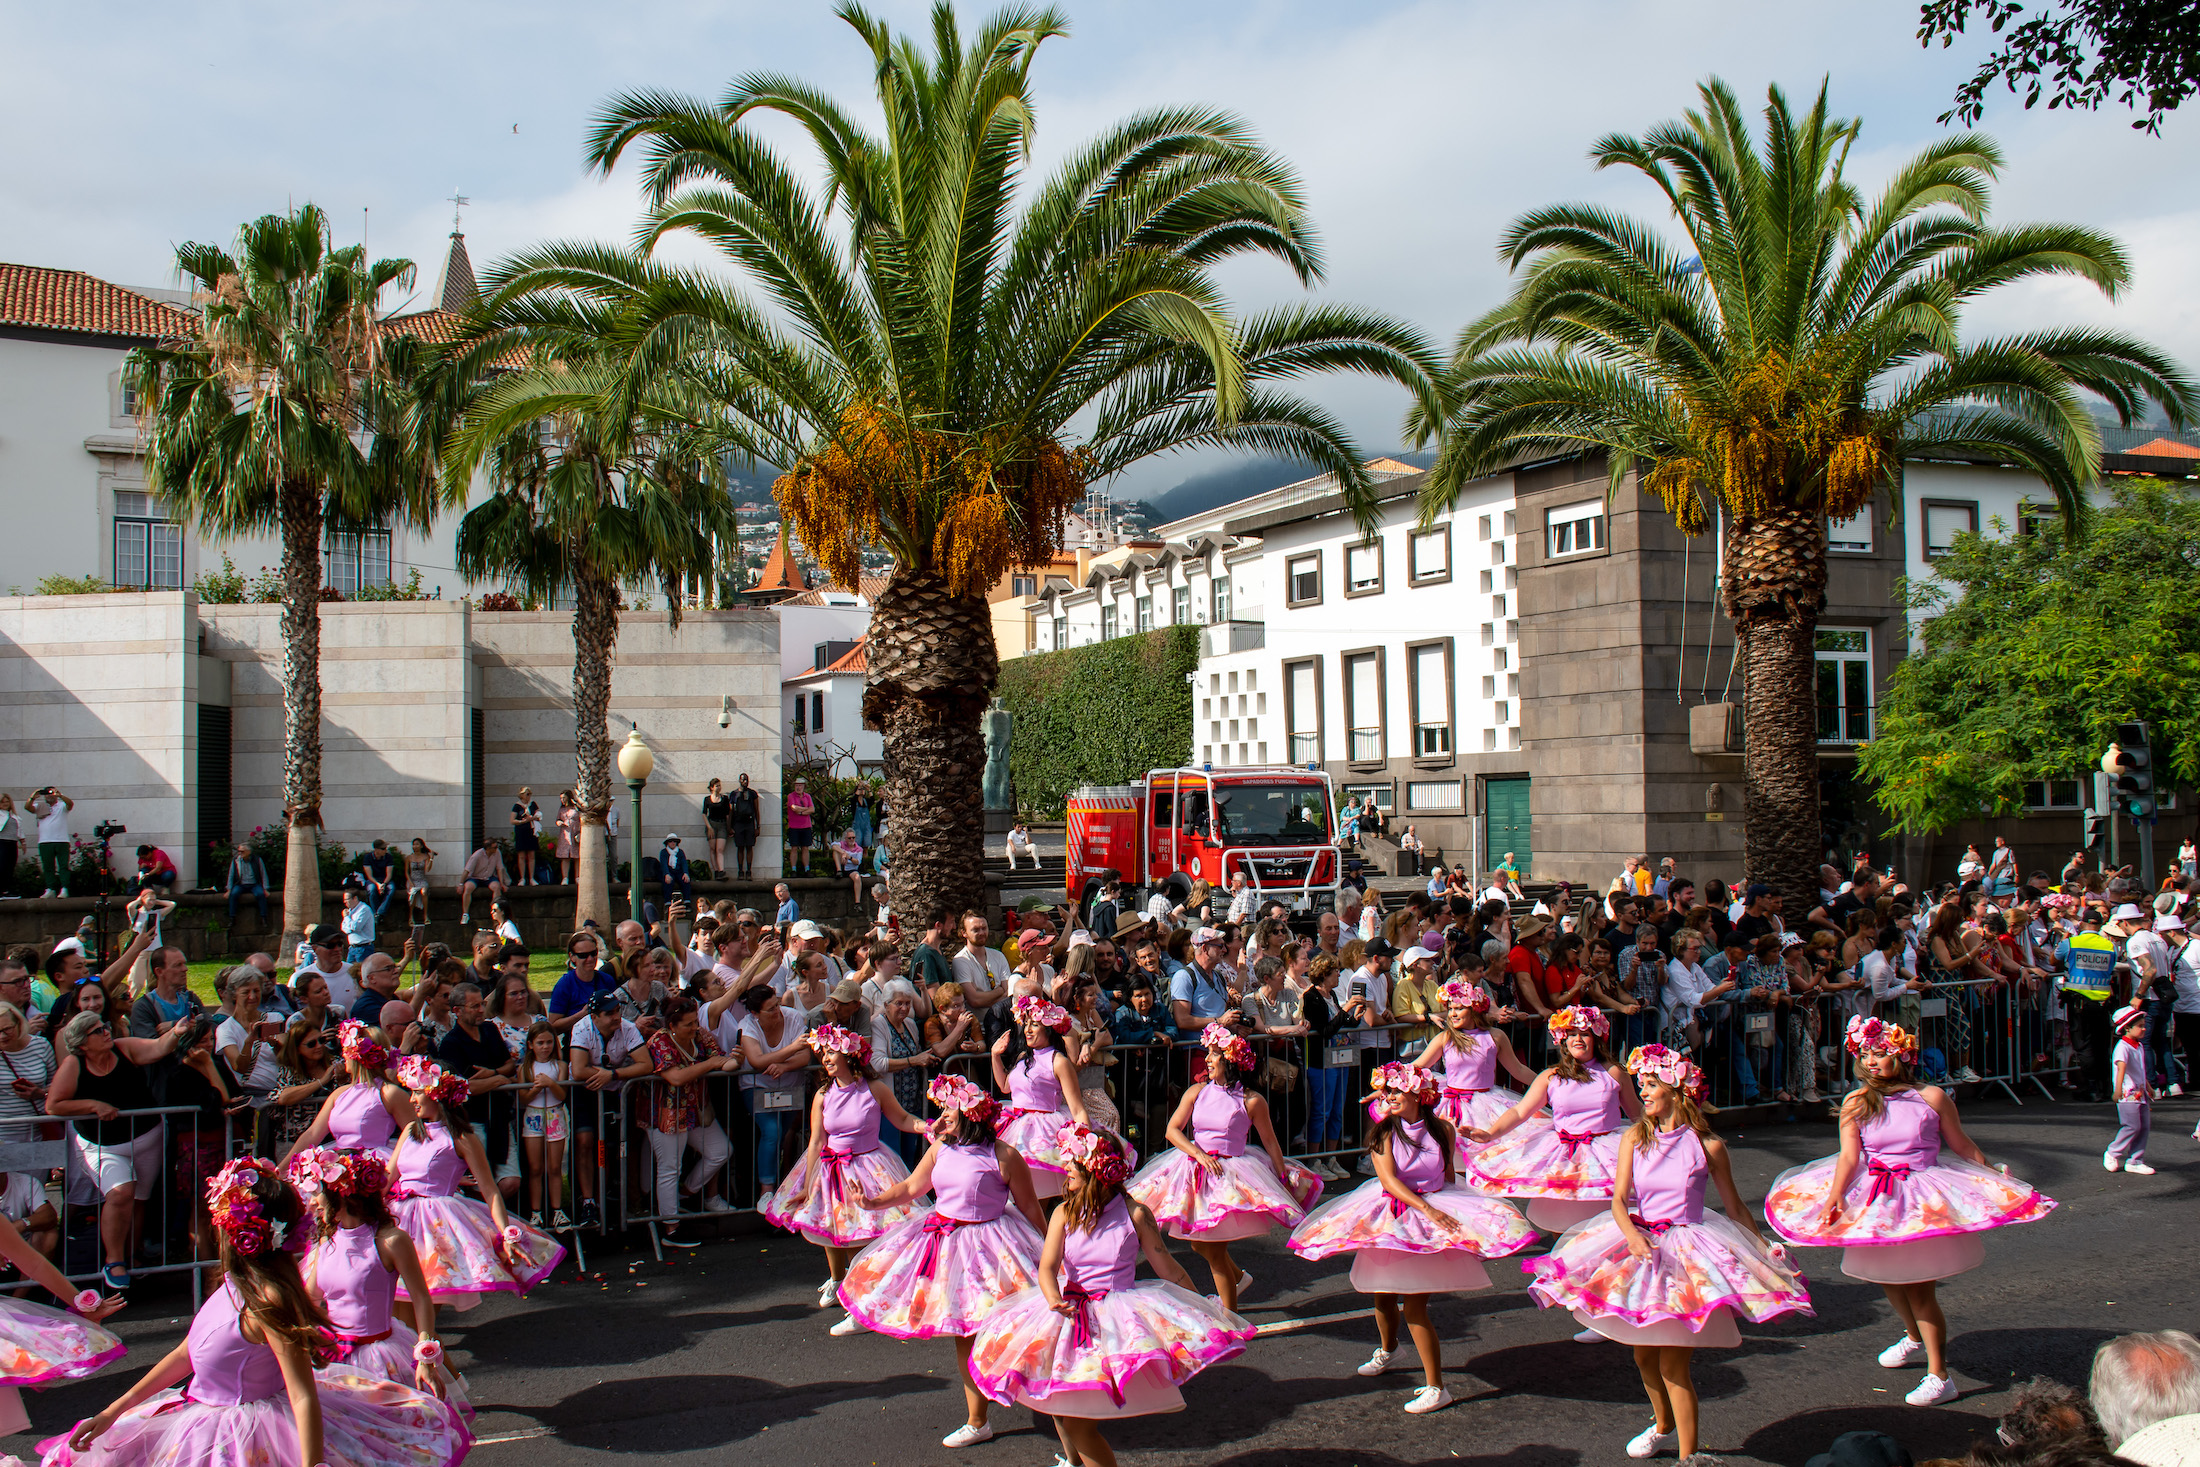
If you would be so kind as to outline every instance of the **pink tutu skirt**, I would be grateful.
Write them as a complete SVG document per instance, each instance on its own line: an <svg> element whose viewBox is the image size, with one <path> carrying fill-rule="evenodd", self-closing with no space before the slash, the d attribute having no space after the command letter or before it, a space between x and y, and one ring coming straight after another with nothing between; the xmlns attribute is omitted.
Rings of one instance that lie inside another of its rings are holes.
<svg viewBox="0 0 2200 1467"><path fill-rule="evenodd" d="M0 1296L0 1385L22 1387L90 1375L125 1354L123 1342L108 1330L75 1314L35 1304L9 1296Z"/></svg>
<svg viewBox="0 0 2200 1467"><path fill-rule="evenodd" d="M1249 1322L1167 1281L1145 1280L1094 1299L1072 1316L1054 1311L1036 1286L1005 1301L981 1324L973 1343L969 1371L972 1382L987 1397L1002 1404L1021 1404L1049 1415L1114 1418L1182 1409L1181 1385L1205 1368L1240 1354L1256 1332Z"/></svg>
<svg viewBox="0 0 2200 1467"><path fill-rule="evenodd" d="M1469 1162L1469 1183L1501 1196L1607 1203L1611 1200L1622 1130L1613 1130L1573 1144L1563 1140L1551 1118L1538 1114L1508 1133L1476 1149Z"/></svg>
<svg viewBox="0 0 2200 1467"><path fill-rule="evenodd" d="M1902 1284L1940 1281L1981 1266L1986 1261L1982 1234L1967 1233L1885 1245L1851 1245L1843 1250L1840 1268L1843 1274L1869 1282Z"/></svg>
<svg viewBox="0 0 2200 1467"><path fill-rule="evenodd" d="M287 1392L234 1406L193 1401L179 1387L157 1392L124 1415L81 1453L70 1448L66 1432L40 1443L42 1467L300 1467L313 1467L303 1461ZM319 1391L324 1440L321 1461L332 1467L455 1467L472 1445L471 1433L449 1405L408 1386L355 1374L321 1381Z"/></svg>
<svg viewBox="0 0 2200 1467"><path fill-rule="evenodd" d="M1374 1250L1413 1255L1430 1255L1454 1252L1477 1258L1496 1258L1516 1253L1532 1244L1539 1234L1509 1204L1470 1192L1455 1182L1425 1196L1431 1206L1462 1224L1459 1233L1444 1232L1416 1210L1395 1203L1376 1178L1316 1208L1295 1228L1286 1245L1292 1252L1315 1260L1341 1253Z"/></svg>
<svg viewBox="0 0 2200 1467"><path fill-rule="evenodd" d="M879 1237L852 1260L838 1293L844 1308L869 1330L899 1339L971 1336L1002 1300L1036 1287L1043 1237L1012 1207L990 1222L958 1222L932 1210L910 1217Z"/></svg>
<svg viewBox="0 0 2200 1467"><path fill-rule="evenodd" d="M394 1221L414 1242L433 1300L461 1310L473 1308L486 1293L507 1292L524 1294L552 1272L565 1255L563 1247L543 1231L519 1222L520 1240L500 1254L490 1209L470 1198L454 1195L439 1197L410 1196L392 1200L389 1209ZM410 1298L400 1281L395 1296L401 1300Z"/></svg>
<svg viewBox="0 0 2200 1467"><path fill-rule="evenodd" d="M775 1226L798 1233L819 1246L848 1247L866 1244L921 1211L923 1203L910 1203L883 1210L868 1210L859 1203L862 1196L876 1195L908 1179L908 1170L897 1153L882 1146L836 1162L820 1156L823 1174L809 1189L800 1206L790 1210L779 1204L802 1194L807 1177L807 1154L796 1161L774 1193L774 1202L762 1215Z"/></svg>
<svg viewBox="0 0 2200 1467"><path fill-rule="evenodd" d="M1171 1237L1202 1242L1224 1242L1262 1235L1277 1226L1295 1227L1324 1188L1322 1180L1298 1164L1287 1164L1286 1176L1280 1180L1265 1152L1250 1152L1222 1160L1221 1171L1214 1175L1174 1146L1155 1158L1125 1186L1129 1196L1149 1209L1155 1220Z"/></svg>
<svg viewBox="0 0 2200 1467"><path fill-rule="evenodd" d="M1797 1244L1875 1249L1982 1232L2042 1218L2057 1205L2026 1182L1944 1152L1935 1165L1909 1172L1859 1169L1844 1197L1844 1207L1830 1227L1824 1219L1838 1157L1826 1157L1786 1171L1776 1178L1764 1202L1768 1223L1782 1238Z"/></svg>
<svg viewBox="0 0 2200 1467"><path fill-rule="evenodd" d="M1065 1107L1057 1112L1018 1112L997 1127L997 1138L1017 1151L1027 1163L1036 1195L1043 1199L1062 1195L1061 1179L1064 1169L1055 1141L1058 1132L1073 1121ZM1138 1162L1137 1150L1118 1134L1117 1139L1123 1142L1127 1163L1135 1169Z"/></svg>
<svg viewBox="0 0 2200 1467"><path fill-rule="evenodd" d="M1700 1222L1643 1231L1654 1247L1649 1258L1634 1257L1616 1220L1607 1214L1566 1231L1545 1257L1525 1261L1522 1268L1535 1277L1528 1289L1541 1306L1570 1309L1589 1327L1630 1343L1710 1345L1738 1335L1734 1315L1759 1323L1784 1313L1813 1314L1802 1276L1789 1260L1774 1253L1725 1216L1708 1212ZM1650 1329L1662 1338L1651 1339L1618 1331ZM1654 1328L1677 1324L1678 1332Z"/></svg>
<svg viewBox="0 0 2200 1467"><path fill-rule="evenodd" d="M418 1338L416 1331L400 1320L392 1319L389 1335L380 1340L360 1342L338 1340L338 1348L345 1353L316 1370L316 1377L329 1382L342 1375L363 1376L417 1389L413 1351ZM439 1369L443 1379L444 1398L464 1422L471 1425L475 1414L468 1398L463 1379L450 1369L447 1361Z"/></svg>

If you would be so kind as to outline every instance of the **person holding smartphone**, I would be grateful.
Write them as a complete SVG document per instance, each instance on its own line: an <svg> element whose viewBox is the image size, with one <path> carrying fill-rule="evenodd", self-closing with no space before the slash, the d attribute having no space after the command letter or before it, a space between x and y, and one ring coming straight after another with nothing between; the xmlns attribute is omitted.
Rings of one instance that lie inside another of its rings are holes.
<svg viewBox="0 0 2200 1467"><path fill-rule="evenodd" d="M255 967L239 965L229 971L225 997L225 1013L216 1030L215 1045L244 1090L255 1096L265 1096L278 1088L280 1071L279 1048L284 1026L282 1021L262 1014L260 1007L265 981Z"/></svg>

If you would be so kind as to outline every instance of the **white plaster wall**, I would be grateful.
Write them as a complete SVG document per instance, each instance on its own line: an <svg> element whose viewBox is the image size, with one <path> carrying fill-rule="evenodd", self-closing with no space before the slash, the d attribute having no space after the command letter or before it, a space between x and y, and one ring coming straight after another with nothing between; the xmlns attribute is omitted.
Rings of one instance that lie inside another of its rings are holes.
<svg viewBox="0 0 2200 1467"><path fill-rule="evenodd" d="M882 733L862 726L862 705L867 678L849 673L801 678L783 685L781 723L783 756L791 762L800 756L793 730L795 699L809 700L815 693L824 693L824 717L821 740L818 729L812 728L804 740L811 755L821 757L825 743L846 756L836 761L836 773L853 776L860 766L884 760Z"/></svg>
<svg viewBox="0 0 2200 1467"><path fill-rule="evenodd" d="M803 606L781 605L773 609L780 628L779 667L782 680L799 676L813 668L813 656L818 645L832 641L855 641L867 634L872 613L868 606Z"/></svg>
<svg viewBox="0 0 2200 1467"><path fill-rule="evenodd" d="M196 874L197 815L196 657L194 616L189 592L0 598L0 729L0 785L23 811L31 789L53 783L76 801L70 820L74 834L88 840L95 822L119 818L130 829L115 841L118 869L133 869L135 844L152 843L168 851L189 882ZM35 841L34 823L26 819L26 841Z"/></svg>
<svg viewBox="0 0 2200 1467"><path fill-rule="evenodd" d="M86 446L87 439L129 434L128 420L118 418L113 385L125 348L80 346L0 336L0 500L9 510L9 533L0 539L0 589L31 590L42 576L59 573L74 576L111 574L111 499L101 488L101 462Z"/></svg>

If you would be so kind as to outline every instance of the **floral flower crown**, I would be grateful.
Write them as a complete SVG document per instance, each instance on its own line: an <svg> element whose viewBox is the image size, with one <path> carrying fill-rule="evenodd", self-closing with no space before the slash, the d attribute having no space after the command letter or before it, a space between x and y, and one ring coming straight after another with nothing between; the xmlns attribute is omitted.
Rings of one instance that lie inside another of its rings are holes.
<svg viewBox="0 0 2200 1467"><path fill-rule="evenodd" d="M1684 1055L1659 1044L1647 1044L1637 1048L1626 1062L1627 1071L1636 1077L1656 1080L1699 1102L1708 1096L1708 1085L1702 1070Z"/></svg>
<svg viewBox="0 0 2200 1467"><path fill-rule="evenodd" d="M1074 1123L1060 1128L1056 1136L1056 1149L1065 1160L1077 1162L1097 1183L1119 1185L1129 1177L1130 1169L1120 1142L1110 1134Z"/></svg>
<svg viewBox="0 0 2200 1467"><path fill-rule="evenodd" d="M208 1182L206 1191L210 1219L239 1255L253 1255L285 1246L290 1224L268 1215L265 1203L253 1193L265 1177L282 1180L274 1162L264 1158L247 1156L232 1160ZM297 1240L302 1243L307 1235L300 1229Z"/></svg>
<svg viewBox="0 0 2200 1467"><path fill-rule="evenodd" d="M1245 1038L1220 1023L1209 1022L1201 1031L1200 1041L1207 1050L1220 1052L1228 1064L1241 1069L1251 1069L1256 1062L1253 1048Z"/></svg>
<svg viewBox="0 0 2200 1467"><path fill-rule="evenodd" d="M308 1200L317 1198L325 1192L338 1198L382 1195L389 1185L387 1162L373 1153L318 1146L294 1154L285 1168L286 1177Z"/></svg>
<svg viewBox="0 0 2200 1467"><path fill-rule="evenodd" d="M1067 1033L1070 1027L1070 1017L1064 1009L1037 995L1024 995L1015 999L1012 1004L1013 1016L1018 1023L1035 1022L1058 1033Z"/></svg>
<svg viewBox="0 0 2200 1467"><path fill-rule="evenodd" d="M1889 1025L1879 1018L1851 1017L1846 1029L1846 1049L1852 1055L1860 1056L1873 1052L1893 1053L1906 1060L1914 1060L1920 1051L1917 1038L1896 1025Z"/></svg>
<svg viewBox="0 0 2200 1467"><path fill-rule="evenodd" d="M983 1122L994 1114L998 1107L994 1099L968 1079L955 1075L942 1075L932 1080L927 1088L928 1098L944 1112L954 1111L975 1121Z"/></svg>
<svg viewBox="0 0 2200 1467"><path fill-rule="evenodd" d="M873 1049L869 1040L842 1026L827 1023L812 1031L808 1037L814 1046L853 1057L859 1066L869 1066Z"/></svg>
<svg viewBox="0 0 2200 1467"><path fill-rule="evenodd" d="M391 1049L375 1037L370 1027L356 1019L346 1019L339 1024L338 1029L342 1057L371 1070L381 1070L389 1065L391 1058Z"/></svg>
<svg viewBox="0 0 2200 1467"><path fill-rule="evenodd" d="M1453 980L1444 984L1439 992L1447 1006L1463 1007L1478 1013L1488 1013L1493 1005L1487 990L1478 985Z"/></svg>
<svg viewBox="0 0 2200 1467"><path fill-rule="evenodd" d="M394 1073L398 1082L413 1093L434 1099L441 1106L462 1105L471 1097L470 1084L465 1078L443 1069L424 1056L408 1055L399 1061Z"/></svg>
<svg viewBox="0 0 2200 1467"><path fill-rule="evenodd" d="M1554 1011L1547 1020L1547 1031L1554 1039L1576 1033L1603 1038L1609 1035L1609 1022L1602 1010L1586 1005L1573 1005Z"/></svg>
<svg viewBox="0 0 2200 1467"><path fill-rule="evenodd" d="M1433 1071L1402 1062L1390 1062L1374 1070L1370 1082L1374 1097L1389 1092L1401 1096L1411 1096L1424 1102L1432 1101L1440 1090L1440 1083Z"/></svg>

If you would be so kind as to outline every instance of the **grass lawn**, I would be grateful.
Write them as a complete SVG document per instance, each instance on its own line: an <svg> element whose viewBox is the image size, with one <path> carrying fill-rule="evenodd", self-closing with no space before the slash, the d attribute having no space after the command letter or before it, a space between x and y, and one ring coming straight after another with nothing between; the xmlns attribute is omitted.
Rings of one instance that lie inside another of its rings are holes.
<svg viewBox="0 0 2200 1467"><path fill-rule="evenodd" d="M215 1004L214 981L216 976L222 969L242 960L245 953L234 957L196 961L189 965L189 986L205 1003ZM556 981L566 970L567 962L561 951L553 950L534 952L531 956L529 973L532 986L546 996Z"/></svg>

